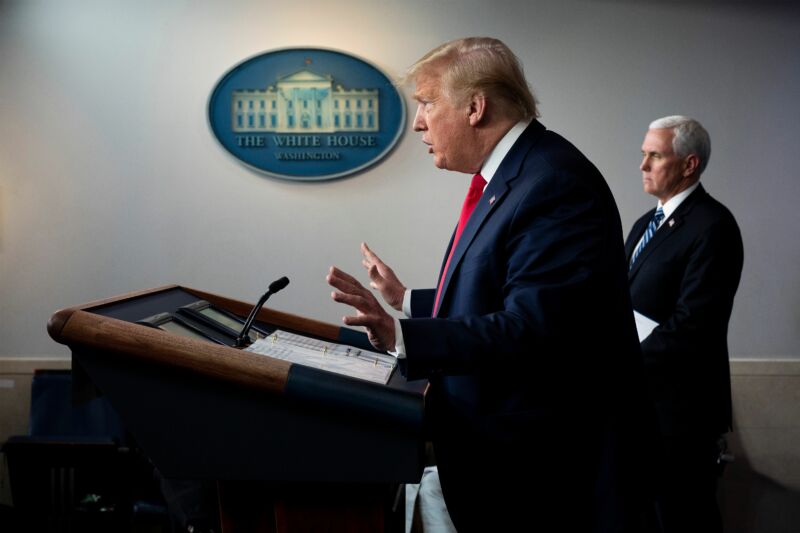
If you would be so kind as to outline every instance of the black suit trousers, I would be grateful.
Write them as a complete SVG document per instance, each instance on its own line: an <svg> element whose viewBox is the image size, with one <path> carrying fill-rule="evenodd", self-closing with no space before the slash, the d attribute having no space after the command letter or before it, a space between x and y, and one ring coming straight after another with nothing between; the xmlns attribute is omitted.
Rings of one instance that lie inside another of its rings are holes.
<svg viewBox="0 0 800 533"><path fill-rule="evenodd" d="M658 480L654 496L654 505L649 522L652 531L662 533L722 533L721 519L717 499L717 486L719 477L717 436L710 435L685 434L677 436L662 438L662 457L657 460L656 475Z"/></svg>

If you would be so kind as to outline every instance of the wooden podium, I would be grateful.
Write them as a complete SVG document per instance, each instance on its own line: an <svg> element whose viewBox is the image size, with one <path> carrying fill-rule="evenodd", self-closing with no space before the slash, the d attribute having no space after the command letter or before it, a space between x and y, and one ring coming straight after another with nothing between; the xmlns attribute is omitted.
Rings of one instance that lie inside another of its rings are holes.
<svg viewBox="0 0 800 533"><path fill-rule="evenodd" d="M221 529L226 533L261 531L401 531L404 525L403 483L419 482L424 465L423 414L426 382L406 382L396 369L388 385L375 384L204 341L184 337L134 323L155 314L172 311L201 299L244 318L253 305L185 287L167 286L57 311L47 325L51 338L72 348L74 379L105 395L119 414L127 430L165 478L212 480L218 481ZM264 308L256 318L264 328L278 328L344 344L364 346L367 337L359 332Z"/></svg>

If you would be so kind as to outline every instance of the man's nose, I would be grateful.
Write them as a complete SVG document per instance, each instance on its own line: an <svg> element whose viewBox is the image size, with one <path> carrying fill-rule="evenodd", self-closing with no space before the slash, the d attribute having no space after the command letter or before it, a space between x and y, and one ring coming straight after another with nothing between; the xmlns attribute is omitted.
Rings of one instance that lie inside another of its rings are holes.
<svg viewBox="0 0 800 533"><path fill-rule="evenodd" d="M643 157L643 158L639 168L640 168L641 171L645 171L648 170L649 166L649 162L647 156Z"/></svg>
<svg viewBox="0 0 800 533"><path fill-rule="evenodd" d="M422 103L418 104L413 124L413 128L415 132L424 131L426 128L424 118L422 112L423 108Z"/></svg>

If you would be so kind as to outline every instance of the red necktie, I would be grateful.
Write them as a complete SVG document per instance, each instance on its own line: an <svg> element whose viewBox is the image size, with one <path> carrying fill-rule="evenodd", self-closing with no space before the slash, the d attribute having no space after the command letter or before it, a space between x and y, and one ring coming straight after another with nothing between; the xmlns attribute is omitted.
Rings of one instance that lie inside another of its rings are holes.
<svg viewBox="0 0 800 533"><path fill-rule="evenodd" d="M432 317L436 317L438 310L442 291L444 283L454 251L462 233L483 192L486 182L480 174L475 174L472 179L470 186L463 204L458 224L450 251L439 281Z"/></svg>

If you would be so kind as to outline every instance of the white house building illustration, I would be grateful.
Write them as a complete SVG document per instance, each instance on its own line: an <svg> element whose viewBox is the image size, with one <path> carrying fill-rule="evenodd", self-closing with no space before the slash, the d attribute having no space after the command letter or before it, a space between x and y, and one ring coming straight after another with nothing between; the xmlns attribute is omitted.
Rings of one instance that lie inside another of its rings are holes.
<svg viewBox="0 0 800 533"><path fill-rule="evenodd" d="M329 75L321 76L306 69L278 79L277 83L263 90L253 89L232 91L232 127L234 132L241 133L269 132L288 133L368 132L379 131L379 89L345 89L340 85L333 86L333 78Z"/></svg>

